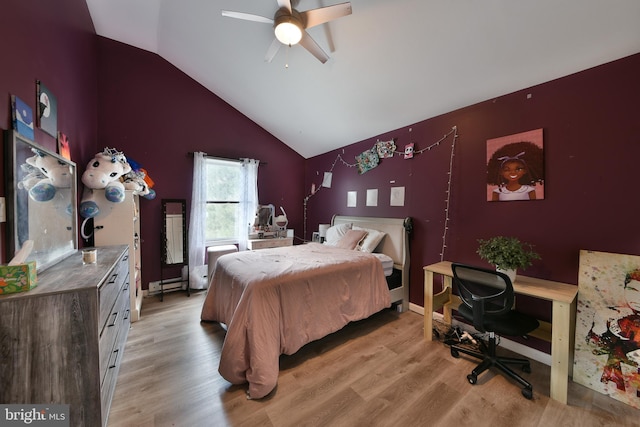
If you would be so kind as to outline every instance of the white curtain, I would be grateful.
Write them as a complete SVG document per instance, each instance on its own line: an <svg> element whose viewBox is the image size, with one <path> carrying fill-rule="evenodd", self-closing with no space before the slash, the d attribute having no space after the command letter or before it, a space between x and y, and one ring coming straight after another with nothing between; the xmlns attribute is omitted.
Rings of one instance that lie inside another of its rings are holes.
<svg viewBox="0 0 640 427"><path fill-rule="evenodd" d="M243 251L247 249L248 229L249 225L253 223L255 216L258 203L258 196L257 181L259 160L249 159L242 159L242 183L239 217L237 234L238 236L238 247L239 251Z"/></svg>
<svg viewBox="0 0 640 427"><path fill-rule="evenodd" d="M206 204L206 164L205 158L206 154L202 152L194 152L194 159L193 184L192 192L189 232L189 277L190 287L194 289L206 289L208 285L206 277L207 275L207 267L205 263L205 226Z"/></svg>

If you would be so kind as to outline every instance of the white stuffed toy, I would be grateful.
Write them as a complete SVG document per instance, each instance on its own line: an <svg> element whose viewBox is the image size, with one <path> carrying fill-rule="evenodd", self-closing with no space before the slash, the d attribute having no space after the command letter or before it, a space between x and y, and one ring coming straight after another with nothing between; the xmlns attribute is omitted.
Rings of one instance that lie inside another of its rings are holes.
<svg viewBox="0 0 640 427"><path fill-rule="evenodd" d="M69 165L46 153L37 149L31 149L35 154L34 156L26 159L26 163L22 168L28 173L23 180L18 184L19 188L26 189L31 199L38 202L48 202L54 198L59 188L71 188L72 176Z"/></svg>
<svg viewBox="0 0 640 427"><path fill-rule="evenodd" d="M146 174L141 170L133 170L123 176L123 183L126 190L132 190L134 194L151 200L151 199L155 198L155 191L151 189L145 180Z"/></svg>
<svg viewBox="0 0 640 427"><path fill-rule="evenodd" d="M80 205L80 215L85 218L93 218L99 214L99 209L98 205L95 201L95 194L93 190L98 189L105 189L105 198L112 203L120 203L124 201L125 197L125 187L120 180L121 177L131 171L131 167L123 153L111 148L106 148L102 153L98 153L89 162L86 169L81 178L85 188Z"/></svg>

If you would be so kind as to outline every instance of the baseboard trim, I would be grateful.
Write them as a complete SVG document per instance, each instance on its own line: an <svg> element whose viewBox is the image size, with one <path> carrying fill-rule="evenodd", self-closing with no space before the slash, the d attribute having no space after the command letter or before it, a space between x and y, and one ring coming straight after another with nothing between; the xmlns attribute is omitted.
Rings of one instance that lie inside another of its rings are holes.
<svg viewBox="0 0 640 427"><path fill-rule="evenodd" d="M534 360L549 366L552 364L551 355L546 353L502 337L500 339L500 346L514 352L522 355L527 358ZM475 331L468 325L453 319L452 324L459 327L464 331L465 330L472 334ZM409 310L424 316L424 308L416 304L410 303L409 306ZM433 318L441 322L443 321L443 314L435 312L433 314Z"/></svg>

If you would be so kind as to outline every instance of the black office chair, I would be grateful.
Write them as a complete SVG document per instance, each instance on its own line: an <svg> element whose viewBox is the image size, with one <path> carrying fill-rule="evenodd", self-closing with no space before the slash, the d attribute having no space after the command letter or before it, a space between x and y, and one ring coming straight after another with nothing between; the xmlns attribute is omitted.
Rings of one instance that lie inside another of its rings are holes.
<svg viewBox="0 0 640 427"><path fill-rule="evenodd" d="M496 335L519 336L524 336L538 327L539 323L536 319L513 310L514 298L513 286L508 276L503 273L492 270L461 264L453 263L452 268L454 279L454 283L457 287L462 303L458 309L458 313L471 322L476 330L482 333L489 333L488 344L479 339L481 353L456 344L451 346L451 355L456 358L460 357L459 353L463 353L477 358L483 361L466 377L471 384L476 384L478 375L493 366L497 368L523 386L522 393L525 398L531 399L533 395L531 384L512 370L508 365L520 365L522 370L527 373L531 372L530 361L525 359L502 357L496 355Z"/></svg>

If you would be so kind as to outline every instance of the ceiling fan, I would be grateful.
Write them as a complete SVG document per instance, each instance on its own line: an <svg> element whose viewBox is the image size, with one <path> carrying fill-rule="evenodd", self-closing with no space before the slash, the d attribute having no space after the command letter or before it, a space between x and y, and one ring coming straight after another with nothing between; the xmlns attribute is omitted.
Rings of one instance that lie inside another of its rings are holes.
<svg viewBox="0 0 640 427"><path fill-rule="evenodd" d="M299 43L320 61L324 64L330 57L305 30L352 13L351 3L348 2L300 12L293 8L290 0L277 0L278 8L273 18L269 18L253 14L222 10L222 16L258 22L272 24L274 28L275 38L268 49L264 61L271 62L282 44L289 46Z"/></svg>

